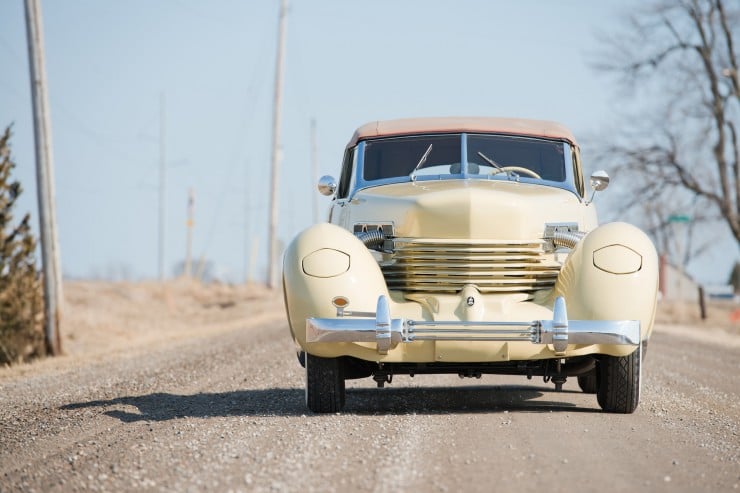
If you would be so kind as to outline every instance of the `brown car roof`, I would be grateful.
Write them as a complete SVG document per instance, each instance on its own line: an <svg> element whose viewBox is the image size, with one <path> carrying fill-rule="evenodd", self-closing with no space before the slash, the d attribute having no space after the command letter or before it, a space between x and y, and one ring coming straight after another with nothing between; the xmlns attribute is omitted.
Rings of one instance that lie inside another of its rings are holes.
<svg viewBox="0 0 740 493"><path fill-rule="evenodd" d="M564 126L556 122L548 121L512 118L468 117L443 117L439 118L412 118L370 122L358 128L355 132L347 147L353 147L361 140L379 137L429 133L453 133L460 132L483 133L497 133L563 139L577 145L573 134Z"/></svg>

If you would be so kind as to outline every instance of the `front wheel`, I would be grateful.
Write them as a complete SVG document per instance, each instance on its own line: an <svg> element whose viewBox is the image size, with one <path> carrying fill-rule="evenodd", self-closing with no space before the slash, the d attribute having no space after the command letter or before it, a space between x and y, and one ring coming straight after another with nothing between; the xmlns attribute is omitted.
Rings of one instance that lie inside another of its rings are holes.
<svg viewBox="0 0 740 493"><path fill-rule="evenodd" d="M642 344L634 352L625 357L603 356L599 363L598 369L600 373L598 382L597 397L598 402L602 409L607 412L628 414L634 412L638 406L640 394L641 366Z"/></svg>
<svg viewBox="0 0 740 493"><path fill-rule="evenodd" d="M305 395L307 407L314 413L326 413L339 411L343 408L345 399L345 382L339 358L322 358L305 353L306 380Z"/></svg>

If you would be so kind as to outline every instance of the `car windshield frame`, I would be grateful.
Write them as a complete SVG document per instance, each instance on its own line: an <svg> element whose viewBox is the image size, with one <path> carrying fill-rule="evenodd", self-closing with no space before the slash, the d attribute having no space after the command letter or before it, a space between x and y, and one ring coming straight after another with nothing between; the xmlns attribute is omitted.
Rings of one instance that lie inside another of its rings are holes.
<svg viewBox="0 0 740 493"><path fill-rule="evenodd" d="M453 132L451 133L418 134L367 139L359 142L355 148L356 162L354 173L354 182L350 197L359 191L368 188L397 183L451 180L468 180L499 181L543 185L563 189L573 193L582 200L575 183L574 148L573 144L567 140L542 137L515 135L500 133L483 133ZM485 156L469 156L468 151L471 146L474 152L476 147L470 145L470 141L482 141L486 139L497 139L517 144L549 145L556 143L562 145L562 172L558 176L563 180L551 179L545 175L541 180L523 172L500 172L493 174L484 174L471 172L484 167L494 169L494 165L507 166L519 166L523 164L503 161L499 162L494 152L484 152ZM397 176L389 176L378 171L378 158L374 156L376 163L369 160L366 173L366 153L371 146L379 142L397 143L414 143L414 147L404 155L402 167ZM460 144L459 149L460 162L439 163L439 154L449 159L452 151L450 139L458 139ZM446 173L434 173L435 168L447 171ZM435 156L434 143L439 144ZM454 172L459 163L459 172ZM429 153L430 143L433 149Z"/></svg>

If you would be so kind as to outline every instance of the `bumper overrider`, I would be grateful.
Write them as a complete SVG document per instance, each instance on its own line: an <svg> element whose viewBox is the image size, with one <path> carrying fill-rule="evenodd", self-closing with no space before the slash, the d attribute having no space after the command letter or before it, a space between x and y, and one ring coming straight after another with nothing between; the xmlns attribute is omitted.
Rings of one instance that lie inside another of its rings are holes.
<svg viewBox="0 0 740 493"><path fill-rule="evenodd" d="M556 298L553 308L553 320L515 321L421 321L391 318L388 298L382 294L378 299L376 313L344 313L339 310L337 318L307 318L306 323L306 342L311 343L347 342L352 343L376 343L378 353L382 355L401 343L411 343L417 341L494 341L507 342L528 341L534 344L551 344L556 354L565 354L568 344L585 345L596 344L638 346L640 342L640 322L636 320L568 320L565 299L561 297Z"/></svg>

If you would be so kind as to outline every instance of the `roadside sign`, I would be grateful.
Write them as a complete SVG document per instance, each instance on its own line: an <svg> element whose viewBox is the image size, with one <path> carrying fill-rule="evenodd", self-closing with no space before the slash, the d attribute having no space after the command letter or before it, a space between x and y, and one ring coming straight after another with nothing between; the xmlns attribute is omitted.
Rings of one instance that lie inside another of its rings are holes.
<svg viewBox="0 0 740 493"><path fill-rule="evenodd" d="M691 220L690 216L683 214L673 214L669 216L668 221L671 223L687 223L691 221Z"/></svg>

